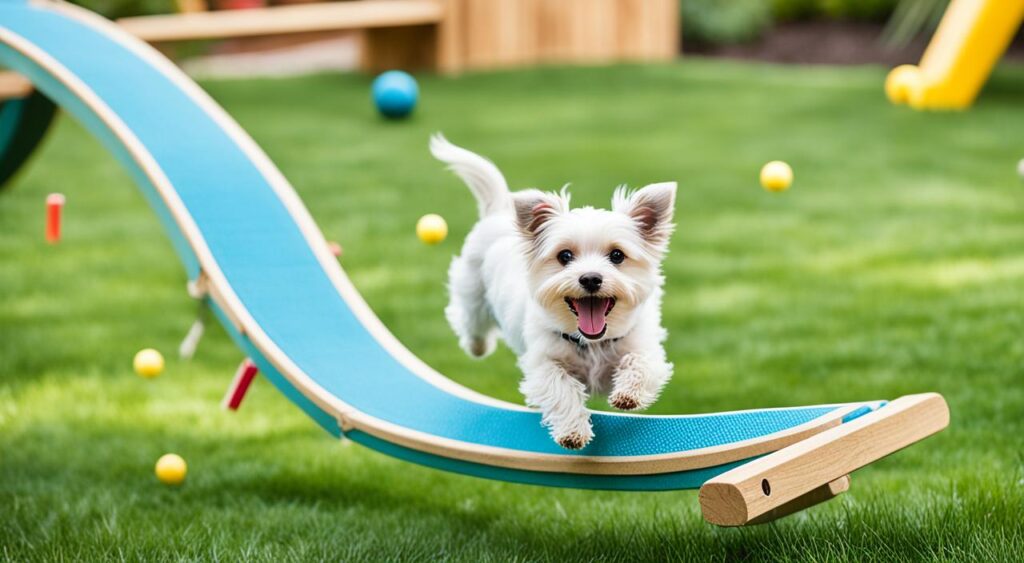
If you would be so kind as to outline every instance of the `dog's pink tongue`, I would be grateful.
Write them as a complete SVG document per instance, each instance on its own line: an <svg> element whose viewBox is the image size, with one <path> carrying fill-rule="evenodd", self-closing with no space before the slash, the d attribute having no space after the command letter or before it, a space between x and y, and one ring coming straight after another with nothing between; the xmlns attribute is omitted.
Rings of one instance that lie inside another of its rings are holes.
<svg viewBox="0 0 1024 563"><path fill-rule="evenodd" d="M581 332L588 335L595 335L599 334L604 330L606 323L606 315L608 310L609 298L587 298L574 300L578 315L578 327Z"/></svg>

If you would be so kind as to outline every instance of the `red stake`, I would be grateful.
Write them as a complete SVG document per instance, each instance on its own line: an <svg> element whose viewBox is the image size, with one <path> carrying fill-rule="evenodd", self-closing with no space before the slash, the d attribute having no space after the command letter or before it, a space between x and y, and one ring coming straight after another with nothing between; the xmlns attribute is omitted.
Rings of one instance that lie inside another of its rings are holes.
<svg viewBox="0 0 1024 563"><path fill-rule="evenodd" d="M47 212L46 231L46 239L49 244L56 244L61 239L61 217L62 209L65 203L65 198L62 194L56 193L51 193L46 199Z"/></svg>
<svg viewBox="0 0 1024 563"><path fill-rule="evenodd" d="M252 382L258 372L257 366L248 358L245 358L239 366L234 377L222 402L222 407L226 409L234 411L238 409Z"/></svg>

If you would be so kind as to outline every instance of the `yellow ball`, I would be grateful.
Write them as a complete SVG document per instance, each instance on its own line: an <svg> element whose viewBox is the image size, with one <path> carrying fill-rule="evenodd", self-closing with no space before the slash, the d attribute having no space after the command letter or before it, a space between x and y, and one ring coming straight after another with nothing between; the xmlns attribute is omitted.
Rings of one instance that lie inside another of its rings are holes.
<svg viewBox="0 0 1024 563"><path fill-rule="evenodd" d="M146 348L138 352L135 356L133 362L134 369L139 376L146 378L153 378L159 376L162 372L164 368L164 358L156 349Z"/></svg>
<svg viewBox="0 0 1024 563"><path fill-rule="evenodd" d="M786 163L782 161L771 161L763 166L760 173L760 180L762 187L766 190L773 192L779 192L784 191L789 188L793 180L793 172L790 166Z"/></svg>
<svg viewBox="0 0 1024 563"><path fill-rule="evenodd" d="M164 455L159 458L155 466L155 473L158 480L165 484L172 485L180 485L185 479L187 472L187 465L184 459L176 454L170 453Z"/></svg>
<svg viewBox="0 0 1024 563"><path fill-rule="evenodd" d="M445 220L440 216L436 214L428 214L421 217L418 221L416 227L416 231L417 235L421 241L427 244L437 244L444 240L448 233L448 228Z"/></svg>
<svg viewBox="0 0 1024 563"><path fill-rule="evenodd" d="M909 103L914 92L920 90L921 77L919 68L914 65L905 64L898 66L891 70L886 79L885 84L885 92L888 99L895 104Z"/></svg>

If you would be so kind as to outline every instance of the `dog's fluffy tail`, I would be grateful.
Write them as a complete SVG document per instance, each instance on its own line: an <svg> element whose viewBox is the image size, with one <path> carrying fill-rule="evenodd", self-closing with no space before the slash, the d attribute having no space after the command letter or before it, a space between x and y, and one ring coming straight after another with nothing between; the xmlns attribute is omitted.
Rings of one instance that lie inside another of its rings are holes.
<svg viewBox="0 0 1024 563"><path fill-rule="evenodd" d="M477 200L480 216L484 217L506 210L512 209L512 199L506 180L500 171L492 162L481 156L451 143L441 133L435 133L430 140L430 150L434 157L447 164L449 169L464 181Z"/></svg>

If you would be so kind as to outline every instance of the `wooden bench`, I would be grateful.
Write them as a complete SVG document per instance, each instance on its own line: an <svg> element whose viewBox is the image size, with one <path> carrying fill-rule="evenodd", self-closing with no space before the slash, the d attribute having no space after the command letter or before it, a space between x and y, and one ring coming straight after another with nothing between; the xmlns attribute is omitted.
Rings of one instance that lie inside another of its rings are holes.
<svg viewBox="0 0 1024 563"><path fill-rule="evenodd" d="M452 58L454 51L441 44L446 0L369 0L361 1L330 2L223 11L194 11L172 14L121 18L117 22L129 32L146 41L156 43L167 42L264 36L305 32L355 30L364 30L363 66L368 70L378 70L392 66L409 67L434 67L446 71L457 71L458 66ZM389 45L378 45L373 30L388 30Z"/></svg>

